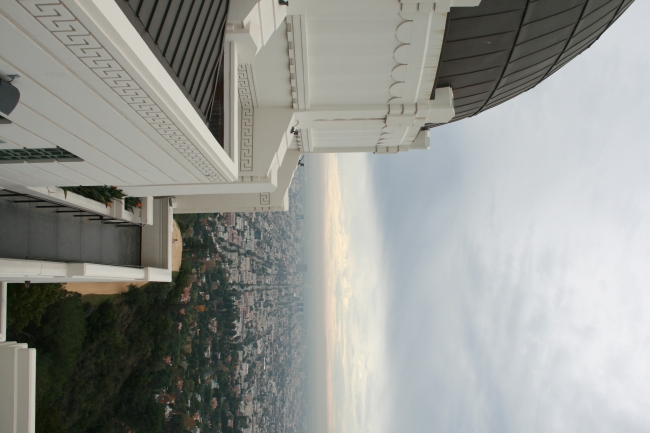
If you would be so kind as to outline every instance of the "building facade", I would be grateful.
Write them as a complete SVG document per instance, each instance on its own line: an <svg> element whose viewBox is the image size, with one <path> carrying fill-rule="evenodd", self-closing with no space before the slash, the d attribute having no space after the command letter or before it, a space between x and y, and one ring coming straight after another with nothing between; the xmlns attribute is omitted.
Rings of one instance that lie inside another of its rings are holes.
<svg viewBox="0 0 650 433"><path fill-rule="evenodd" d="M370 152L388 154L429 148L431 128L488 110L537 85L591 45L627 8L633 0L366 0L362 1L272 0L8 0L0 3L0 40L12 42L0 44L0 188L5 188L4 199L23 193L23 201L42 200L48 205L62 205L119 226L140 226L144 254L132 264L150 270L141 272L69 268L49 272L62 278L99 278L102 273L129 279L159 279L167 265L171 213L280 211L288 209L288 189L301 156L308 153ZM59 188L82 185L114 185L134 197L143 197L143 209L129 212L118 202L107 210ZM65 262L83 262L83 254L39 253L28 258L44 257ZM94 260L94 265L115 265L116 259ZM168 225L153 229L154 221Z"/></svg>

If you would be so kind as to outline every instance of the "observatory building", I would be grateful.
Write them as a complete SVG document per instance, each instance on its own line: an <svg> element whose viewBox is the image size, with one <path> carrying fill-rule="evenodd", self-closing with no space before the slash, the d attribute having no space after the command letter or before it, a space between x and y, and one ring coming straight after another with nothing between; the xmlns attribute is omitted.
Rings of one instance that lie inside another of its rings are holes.
<svg viewBox="0 0 650 433"><path fill-rule="evenodd" d="M427 149L431 128L481 113L537 85L591 45L626 9L633 0L330 0L5 0L0 5L0 127L0 195L0 281L169 280L172 213L281 211L288 208L288 188L301 156L308 153L370 152L385 154ZM142 208L129 211L120 200L110 207L61 189L61 187L112 185L141 200Z"/></svg>
<svg viewBox="0 0 650 433"><path fill-rule="evenodd" d="M0 3L0 282L128 281L171 281L171 221L174 213L285 211L288 207L288 189L302 154L366 152L386 154L428 149L432 128L473 116L509 100L545 80L594 43L634 0L9 0ZM34 408L24 390L33 390L33 353L23 346L0 342L0 360L11 368L0 368L0 420L13 420L13 427L0 426L0 432L33 432ZM127 210L121 200L109 206L61 189L65 187L112 185L141 200L141 208ZM4 322L4 300L0 296L0 321ZM0 322L0 339L4 340L4 325Z"/></svg>

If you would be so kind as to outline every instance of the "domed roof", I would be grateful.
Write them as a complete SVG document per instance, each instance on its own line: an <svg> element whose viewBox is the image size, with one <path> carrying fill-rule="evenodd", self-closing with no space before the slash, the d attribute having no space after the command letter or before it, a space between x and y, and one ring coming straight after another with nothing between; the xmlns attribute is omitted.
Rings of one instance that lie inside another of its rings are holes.
<svg viewBox="0 0 650 433"><path fill-rule="evenodd" d="M452 8L448 20L438 73L436 88L451 86L454 93L455 116L451 122L475 115L498 105L534 87L592 45L631 4L635 0L483 0L478 7ZM427 127L439 126L429 123Z"/></svg>

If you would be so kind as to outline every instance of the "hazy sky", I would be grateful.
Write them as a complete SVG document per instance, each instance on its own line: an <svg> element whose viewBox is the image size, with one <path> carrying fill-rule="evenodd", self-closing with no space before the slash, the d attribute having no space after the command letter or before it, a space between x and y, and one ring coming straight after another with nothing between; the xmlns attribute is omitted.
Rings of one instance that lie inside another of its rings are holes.
<svg viewBox="0 0 650 433"><path fill-rule="evenodd" d="M325 182L324 249L329 385L331 430L338 432L650 432L650 108L650 33L647 29L650 1L637 1L595 45L533 90L479 116L432 130L431 150L389 156L343 155L307 161L321 166Z"/></svg>

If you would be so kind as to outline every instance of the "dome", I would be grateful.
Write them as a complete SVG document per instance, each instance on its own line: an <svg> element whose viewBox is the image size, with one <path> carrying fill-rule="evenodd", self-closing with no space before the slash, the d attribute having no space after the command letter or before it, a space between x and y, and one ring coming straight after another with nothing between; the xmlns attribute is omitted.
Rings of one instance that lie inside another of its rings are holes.
<svg viewBox="0 0 650 433"><path fill-rule="evenodd" d="M453 88L455 115L452 122L476 115L500 104L532 88L558 70L593 44L631 4L634 0L483 0L478 7L466 8L452 8L448 19L435 88L449 87ZM427 123L427 127L440 126Z"/></svg>

